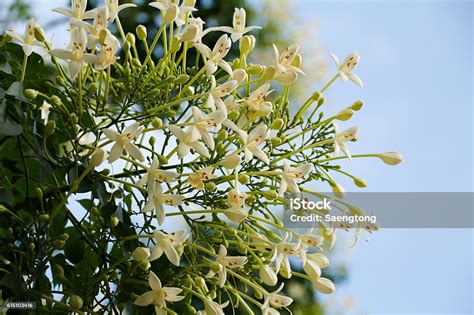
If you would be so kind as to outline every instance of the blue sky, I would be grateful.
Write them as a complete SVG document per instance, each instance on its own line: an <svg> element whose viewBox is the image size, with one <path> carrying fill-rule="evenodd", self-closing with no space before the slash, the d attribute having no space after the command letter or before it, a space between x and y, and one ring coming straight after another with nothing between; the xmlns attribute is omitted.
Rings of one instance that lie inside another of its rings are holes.
<svg viewBox="0 0 474 315"><path fill-rule="evenodd" d="M444 192L473 191L473 60L473 1L294 1L294 13L303 20L315 20L319 23L318 40L328 53L333 52L342 58L353 49L363 56L356 72L364 81L366 88L362 89L349 82L337 82L325 93L328 101L325 105L328 112L334 112L358 99L364 100L367 106L346 125L356 124L361 127L359 142L349 144L352 152L381 152L387 150L397 150L403 153L405 161L394 168L372 159L360 159L342 163L354 174L368 180L368 191L431 192ZM353 250L349 249L349 241L340 245L335 260L348 265L350 279L338 289L336 303L349 296L356 302L352 312L360 314L404 313L471 314L473 310L473 230L403 230L387 229L374 234L368 242L360 242ZM67 1L33 1L38 8L34 11L41 23L49 21L53 15L49 10ZM57 31L55 41L59 46L66 43L67 37ZM350 190L351 183L340 178L346 189ZM332 68L331 60L328 54L327 61ZM295 20L294 27L302 25Z"/></svg>
<svg viewBox="0 0 474 315"><path fill-rule="evenodd" d="M334 52L342 58L353 49L361 53L361 62L355 72L364 80L365 88L361 89L353 84L338 82L326 93L328 111L334 111L358 98L366 102L366 108L346 125L355 124L361 126L360 141L351 145L352 152L376 152L394 149L402 152L406 160L394 168L370 159L356 160L345 165L352 173L367 179L369 191L434 192L448 192L473 191L473 83L472 79L473 67L473 3L456 1L389 1L296 1L295 13L302 19L314 19L319 22L318 38L328 52ZM351 251L348 244L339 246L339 254L335 259L346 263L349 268L349 281L338 289L338 298L351 297L355 303L352 311L358 314L407 313L471 314L473 310L473 230L449 230L435 229L415 230L387 229L374 234L367 243L361 242ZM352 186L346 180L346 189Z"/></svg>

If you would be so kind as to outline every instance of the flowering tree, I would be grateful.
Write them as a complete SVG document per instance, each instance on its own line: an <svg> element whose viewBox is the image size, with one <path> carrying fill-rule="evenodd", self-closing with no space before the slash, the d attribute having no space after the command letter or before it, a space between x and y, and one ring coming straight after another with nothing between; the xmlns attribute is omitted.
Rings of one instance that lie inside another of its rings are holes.
<svg viewBox="0 0 474 315"><path fill-rule="evenodd" d="M285 191L317 194L304 186L311 182L325 183L341 198L345 190L331 176L332 171L351 176L357 186L364 187L366 182L342 170L336 162L344 158L375 157L390 165L398 164L402 158L397 152L350 155L347 144L357 139L357 126L341 132L335 122L349 120L364 104L359 100L330 118L323 115L324 93L338 77L362 86L362 82L353 72L359 61L359 55L353 52L341 62L334 56L337 66L336 75L326 85L295 110L289 106L291 88L304 73L297 44L284 49L274 46L275 62L271 65L249 64L247 60L255 45L255 39L250 33L259 30L257 26L246 26L245 9L235 9L232 25L205 28L192 1L159 1L148 4L161 16L162 25L150 38L144 26L137 26L135 32L125 33L120 24L120 12L135 5L108 0L105 7L86 12L86 0L73 0L71 8L58 8L53 11L69 16L70 44L65 48L52 48L38 22L31 18L23 35L9 29L0 44L0 150L2 179L0 189L0 282L4 299L34 300L43 310L63 312L119 312L173 314L221 314L237 307L250 313L257 308L264 314L276 314L294 301L281 293L283 285L277 276L304 278L322 293L332 293L336 287L320 273L330 262L320 251L332 247L336 234L335 226L320 226L303 235L285 227L275 212L276 207L283 205ZM221 36L211 48L200 40L211 32L220 32ZM232 45L239 45L240 57L229 61L226 56ZM301 261L305 273L292 271L290 256ZM160 40L163 48L160 59L154 60L153 53ZM137 45L142 45L148 53L144 59L137 58ZM359 214L361 210L341 202L349 214ZM122 38L115 38L108 28L114 22ZM198 56L189 68L188 50ZM52 69L35 51L51 61Z"/></svg>

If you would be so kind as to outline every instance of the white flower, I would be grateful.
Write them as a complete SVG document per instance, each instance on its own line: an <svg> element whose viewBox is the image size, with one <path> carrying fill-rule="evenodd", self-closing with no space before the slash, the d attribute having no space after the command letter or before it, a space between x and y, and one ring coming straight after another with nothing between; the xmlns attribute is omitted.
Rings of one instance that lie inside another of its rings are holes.
<svg viewBox="0 0 474 315"><path fill-rule="evenodd" d="M303 264L303 267L306 274L310 276L313 280L314 281L321 276L321 269L325 268L329 266L329 261L326 256L323 255L319 253L314 253L312 254L307 254L305 260Z"/></svg>
<svg viewBox="0 0 474 315"><path fill-rule="evenodd" d="M219 304L211 299L210 297L207 297L207 300L203 300L204 304L205 310L201 310L196 313L196 315L225 315L224 311L222 310L229 304L229 300L222 304Z"/></svg>
<svg viewBox="0 0 474 315"><path fill-rule="evenodd" d="M227 256L227 250L224 245L220 245L219 252L216 261L219 267L219 271L217 272L219 277L219 283L220 287L224 286L226 280L227 274L226 268L233 269L243 267L247 262L247 257L243 256ZM214 271L210 270L206 276L208 278L214 277L215 273Z"/></svg>
<svg viewBox="0 0 474 315"><path fill-rule="evenodd" d="M98 43L99 43L100 33L107 28L109 13L108 7L101 8L97 8L91 11L94 15L94 17L92 25L88 24L88 23L81 20L75 20L71 21L71 25L82 28L88 32L87 39L87 44L90 49L95 48Z"/></svg>
<svg viewBox="0 0 474 315"><path fill-rule="evenodd" d="M207 76L211 76L215 72L219 66L223 69L231 76L233 72L231 66L223 59L227 54L231 47L231 39L225 34L219 38L214 47L212 51L209 47L201 43L196 43L195 46L200 53L206 57L205 67Z"/></svg>
<svg viewBox="0 0 474 315"><path fill-rule="evenodd" d="M33 46L44 47L43 43L40 42L35 39L35 28L42 32L43 31L35 19L31 18L28 22L25 30L24 35L19 35L16 31L12 30L6 30L5 33L12 38L16 40L22 44L23 51L26 56L30 56L33 51Z"/></svg>
<svg viewBox="0 0 474 315"><path fill-rule="evenodd" d="M54 49L50 51L51 55L67 61L69 65L69 72L72 79L76 77L80 70L83 62L91 63L95 61L96 56L91 54L84 53L85 48L87 39L86 32L81 28L73 27L71 31L71 42L70 44L71 50L61 49Z"/></svg>
<svg viewBox="0 0 474 315"><path fill-rule="evenodd" d="M275 263L276 270L277 274L280 270L282 263L287 274L291 277L291 271L292 273L291 267L288 256L300 256L301 239L296 243L290 243L286 241L290 238L290 234L286 234L285 239L275 245L274 259Z"/></svg>
<svg viewBox="0 0 474 315"><path fill-rule="evenodd" d="M245 193L241 193L237 187L236 188L229 191L227 200L229 205L232 207L241 207L244 205L246 197L246 195Z"/></svg>
<svg viewBox="0 0 474 315"><path fill-rule="evenodd" d="M338 57L334 54L330 54L339 70L339 74L342 80L345 81L349 79L363 88L363 83L360 78L356 75L351 72L353 71L358 64L360 60L360 55L356 52L352 52L345 58L342 64L340 62Z"/></svg>
<svg viewBox="0 0 474 315"><path fill-rule="evenodd" d="M124 149L134 158L140 161L144 161L144 156L136 145L131 141L135 140L142 132L144 128L139 125L139 122L136 122L124 129L122 133L118 133L118 132L111 129L106 129L102 130L106 137L110 140L115 142L110 151L109 157L108 159L110 163L115 161L120 158Z"/></svg>
<svg viewBox="0 0 474 315"><path fill-rule="evenodd" d="M204 190L204 182L210 180L217 178L217 176L211 173L215 169L211 166L201 169L196 172L189 175L188 180L191 186L199 190Z"/></svg>
<svg viewBox="0 0 474 315"><path fill-rule="evenodd" d="M110 65L114 64L118 58L116 55L117 52L120 47L120 43L118 39L107 30L107 34L104 42L97 58L93 62L97 70L103 70L107 69Z"/></svg>
<svg viewBox="0 0 474 315"><path fill-rule="evenodd" d="M278 48L273 44L274 51L275 55L275 66L276 72L274 78L276 80L283 84L288 85L294 83L298 77L298 74L305 74L302 70L292 64L299 50L299 46L295 44L290 46L280 55Z"/></svg>
<svg viewBox="0 0 474 315"><path fill-rule="evenodd" d="M112 22L118 15L121 11L127 8L134 7L136 7L136 5L131 3L127 3L120 5L119 4L119 0L106 0L106 2L109 12L109 21Z"/></svg>
<svg viewBox="0 0 474 315"><path fill-rule="evenodd" d="M50 112L50 107L51 109L52 105L45 101L44 101L41 107L39 108L41 113L41 119L43 119L45 125L47 124Z"/></svg>
<svg viewBox="0 0 474 315"><path fill-rule="evenodd" d="M269 160L266 154L258 147L263 144L268 137L268 133L267 126L261 124L253 129L249 134L242 130L239 131L241 137L244 145L245 161L248 162L255 156L262 161L267 164L269 164Z"/></svg>
<svg viewBox="0 0 474 315"><path fill-rule="evenodd" d="M231 155L225 157L221 160L220 164L223 166L228 169L233 169L237 168L240 164L241 163L241 159L239 155L235 154L231 154Z"/></svg>
<svg viewBox="0 0 474 315"><path fill-rule="evenodd" d="M289 297L283 295L278 293L284 288L284 283L282 283L279 288L275 291L270 293L266 293L265 296L265 300L263 305L262 306L262 310L263 314L274 314L274 312L270 310L270 306L274 307L278 309L283 308L285 308L290 305L293 301L293 299Z"/></svg>
<svg viewBox="0 0 474 315"><path fill-rule="evenodd" d="M313 281L313 285L315 289L322 293L326 294L330 294L334 292L336 288L335 287L334 283L330 280L326 278L320 277Z"/></svg>
<svg viewBox="0 0 474 315"><path fill-rule="evenodd" d="M296 180L302 179L310 173L312 168L312 164L304 164L294 168L290 166L289 162L285 160L284 165L284 169L281 178L279 194L283 195L284 191L299 192L300 190L296 182Z"/></svg>
<svg viewBox="0 0 474 315"><path fill-rule="evenodd" d="M145 293L138 297L134 302L135 305L144 306L154 304L160 307L166 307L166 301L171 302L176 302L181 301L185 297L179 295L182 291L182 289L175 287L163 287L160 280L153 271L150 271L149 278L149 285L152 290ZM166 314L166 312L163 313Z"/></svg>
<svg viewBox="0 0 474 315"><path fill-rule="evenodd" d="M388 151L386 152L378 155L378 156L385 164L392 165L396 165L400 163L403 159L403 157L399 152L393 151Z"/></svg>
<svg viewBox="0 0 474 315"><path fill-rule="evenodd" d="M254 91L250 93L249 97L245 101L248 107L248 112L251 116L255 115L262 116L266 116L273 111L273 107L271 102L267 101L266 99L269 94L273 92L273 90L269 91L270 83L268 83L261 86Z"/></svg>
<svg viewBox="0 0 474 315"><path fill-rule="evenodd" d="M187 41L200 42L201 39L203 35L203 25L206 23L200 18L189 18L188 23L183 32L181 36L181 39L186 42Z"/></svg>
<svg viewBox="0 0 474 315"><path fill-rule="evenodd" d="M132 256L133 256L135 260L140 261L146 259L148 259L150 256L150 249L146 247L138 247L132 252Z"/></svg>
<svg viewBox="0 0 474 315"><path fill-rule="evenodd" d="M154 190L152 191L149 190L148 202L142 210L142 212L151 212L155 208L156 215L159 225L163 224L165 217L164 208L164 204L175 207L182 204L184 201L185 197L181 195L175 194L163 194L163 192L160 184L154 184Z"/></svg>
<svg viewBox="0 0 474 315"><path fill-rule="evenodd" d="M159 169L159 162L155 155L150 166L150 167L146 169L146 172L137 183L138 185L143 186L147 184L149 192L153 192L155 187L156 182L164 182L168 183L176 180L178 175L176 172L163 170Z"/></svg>
<svg viewBox="0 0 474 315"><path fill-rule="evenodd" d="M234 80L228 81L216 87L216 81L214 76L211 76L211 87L209 93L208 100L206 106L214 111L216 110L216 105L219 110L225 111L226 106L221 97L228 95L237 88L238 82Z"/></svg>
<svg viewBox="0 0 474 315"><path fill-rule="evenodd" d="M230 34L233 42L241 39L243 35L255 29L262 29L258 26L252 26L246 27L246 11L242 8L236 8L233 17L233 27L224 26L222 27L217 27L216 29L226 32Z"/></svg>
<svg viewBox="0 0 474 315"><path fill-rule="evenodd" d="M185 231L181 230L168 234L166 234L158 230L153 233L153 237L156 242L156 245L152 251L149 260L152 261L157 259L161 257L163 253L164 253L170 262L179 267L180 261L180 256L175 248L182 246L183 243L189 238L189 234Z"/></svg>
<svg viewBox="0 0 474 315"><path fill-rule="evenodd" d="M239 223L246 219L248 215L247 212L244 207L232 207L223 211L223 214L230 220Z"/></svg>
<svg viewBox="0 0 474 315"><path fill-rule="evenodd" d="M149 3L149 5L162 11L163 19L164 24L170 23L174 21L179 26L184 24L184 14L196 10L194 7L186 6L184 3L180 6L178 6L178 0L157 0L157 1Z"/></svg>
<svg viewBox="0 0 474 315"><path fill-rule="evenodd" d="M186 23L186 17L188 13L194 11L198 11L196 10L198 9L194 8L195 2L196 1L190 0L184 0L178 8L178 15L174 21L178 27L180 27Z"/></svg>
<svg viewBox="0 0 474 315"><path fill-rule="evenodd" d="M93 17L93 13L90 11L86 11L87 4L87 0L71 0L71 6L72 10L67 8L59 7L52 10L53 11L67 16L71 18L71 20L75 19L79 19L79 20L91 18Z"/></svg>
<svg viewBox="0 0 474 315"><path fill-rule="evenodd" d="M259 275L263 282L267 285L272 286L276 285L277 281L278 281L278 277L276 273L270 266L266 265L262 265L259 270Z"/></svg>
<svg viewBox="0 0 474 315"><path fill-rule="evenodd" d="M225 112L219 110L207 115L203 115L199 108L193 105L192 109L194 124L190 127L191 137L190 141L196 141L202 138L205 144L212 150L214 150L215 143L213 138L209 132L207 128L217 128L226 118Z"/></svg>
<svg viewBox="0 0 474 315"><path fill-rule="evenodd" d="M203 144L198 141L192 139L192 129L185 132L176 126L170 125L168 127L175 137L180 140L177 151L179 158L182 159L188 154L190 153L190 149L192 148L198 153L207 158L211 158L208 150Z"/></svg>
<svg viewBox="0 0 474 315"><path fill-rule="evenodd" d="M349 151L345 146L345 142L353 140L356 137L359 130L359 127L355 126L341 132L338 125L335 123L333 123L335 131L334 146L334 156L335 156L339 155L340 151L343 151L346 156L350 159L351 159L351 155Z"/></svg>
<svg viewBox="0 0 474 315"><path fill-rule="evenodd" d="M89 165L93 167L96 167L103 163L106 157L106 154L104 150L100 148L96 149L92 155L91 154ZM81 155L82 151L80 154Z"/></svg>
<svg viewBox="0 0 474 315"><path fill-rule="evenodd" d="M237 81L237 82L241 82L247 79L248 77L248 76L247 72L243 69L238 69L234 70L231 76L231 79Z"/></svg>

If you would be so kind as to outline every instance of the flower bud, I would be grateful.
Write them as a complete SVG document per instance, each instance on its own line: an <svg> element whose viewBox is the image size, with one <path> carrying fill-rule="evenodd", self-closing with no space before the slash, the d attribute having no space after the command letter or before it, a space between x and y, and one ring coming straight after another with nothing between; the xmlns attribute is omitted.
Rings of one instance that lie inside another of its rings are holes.
<svg viewBox="0 0 474 315"><path fill-rule="evenodd" d="M276 191L272 190L268 191L262 193L264 197L268 200L273 200L277 198L278 197L278 193Z"/></svg>
<svg viewBox="0 0 474 315"><path fill-rule="evenodd" d="M137 247L131 254L134 258L135 260L140 261L146 259L148 259L150 256L150 249L146 247Z"/></svg>
<svg viewBox="0 0 474 315"><path fill-rule="evenodd" d="M217 139L221 141L222 141L228 138L229 135L227 131L223 129L222 129L218 132L217 137Z"/></svg>
<svg viewBox="0 0 474 315"><path fill-rule="evenodd" d="M223 158L220 164L226 168L229 169L234 169L240 165L241 161L241 160L240 156L236 154L232 154Z"/></svg>
<svg viewBox="0 0 474 315"><path fill-rule="evenodd" d="M330 294L334 292L335 291L335 287L334 283L330 280L326 278L321 277L317 279L313 282L313 284L314 288L320 292L326 294Z"/></svg>
<svg viewBox="0 0 474 315"><path fill-rule="evenodd" d="M65 245L66 242L61 240L55 240L53 243L53 247L57 249L62 249Z"/></svg>
<svg viewBox="0 0 474 315"><path fill-rule="evenodd" d="M151 264L148 259L144 259L146 260L141 260L138 265L140 269L144 270L144 271L148 270L151 266Z"/></svg>
<svg viewBox="0 0 474 315"><path fill-rule="evenodd" d="M343 198L345 191L343 187L339 184L337 183L333 183L331 184L334 195L339 198Z"/></svg>
<svg viewBox="0 0 474 315"><path fill-rule="evenodd" d="M34 252L35 248L35 244L31 242L31 243L28 244L28 249L30 252Z"/></svg>
<svg viewBox="0 0 474 315"><path fill-rule="evenodd" d="M275 272L270 266L266 265L262 265L260 268L259 273L260 277L265 284L271 286L273 286L277 284L278 278L277 274Z"/></svg>
<svg viewBox="0 0 474 315"><path fill-rule="evenodd" d="M378 156L385 164L392 165L396 165L400 163L403 159L403 157L399 152L393 151L388 151L386 152L378 155Z"/></svg>
<svg viewBox="0 0 474 315"><path fill-rule="evenodd" d="M240 51L242 55L247 55L255 48L256 38L252 35L246 35L242 37L240 41Z"/></svg>
<svg viewBox="0 0 474 315"><path fill-rule="evenodd" d="M196 3L196 0L184 0L184 6L189 7L190 7L194 8Z"/></svg>
<svg viewBox="0 0 474 315"><path fill-rule="evenodd" d="M185 29L181 37L181 40L184 42L194 41L199 31L198 27L195 25L188 25Z"/></svg>
<svg viewBox="0 0 474 315"><path fill-rule="evenodd" d="M282 118L278 118L274 120L271 126L271 129L276 130L280 130L282 127L284 123L283 119Z"/></svg>
<svg viewBox="0 0 474 315"><path fill-rule="evenodd" d="M64 276L64 270L62 266L58 264L54 264L52 270L53 268L53 273L57 276Z"/></svg>
<svg viewBox="0 0 474 315"><path fill-rule="evenodd" d="M110 222L110 226L112 227L116 227L119 223L120 221L118 217L115 216L111 218Z"/></svg>
<svg viewBox="0 0 474 315"><path fill-rule="evenodd" d="M318 100L318 106L322 106L323 105L325 101L325 97L321 96Z"/></svg>
<svg viewBox="0 0 474 315"><path fill-rule="evenodd" d="M256 201L256 197L254 195L250 195L246 198L245 202L249 205L250 205Z"/></svg>
<svg viewBox="0 0 474 315"><path fill-rule="evenodd" d="M135 35L132 33L127 33L126 37L126 41L132 46L134 46L136 41Z"/></svg>
<svg viewBox="0 0 474 315"><path fill-rule="evenodd" d="M83 304L83 302L82 298L76 295L71 295L69 300L69 304L72 308L77 310L82 308Z"/></svg>
<svg viewBox="0 0 474 315"><path fill-rule="evenodd" d="M133 58L132 61L132 65L136 67L141 67L142 65L139 59L137 58Z"/></svg>
<svg viewBox="0 0 474 315"><path fill-rule="evenodd" d="M216 273L220 271L220 265L216 263L212 263L210 267L211 270Z"/></svg>
<svg viewBox="0 0 474 315"><path fill-rule="evenodd" d="M335 119L342 121L346 121L350 119L354 114L355 113L352 109L348 108L346 108L335 115L334 118Z"/></svg>
<svg viewBox="0 0 474 315"><path fill-rule="evenodd" d="M152 126L155 128L161 128L163 125L163 121L159 118L155 117L157 118L154 118L152 122Z"/></svg>
<svg viewBox="0 0 474 315"><path fill-rule="evenodd" d="M58 107L62 105L62 101L61 100L58 96L54 95L50 98L51 105L52 104L54 106Z"/></svg>
<svg viewBox="0 0 474 315"><path fill-rule="evenodd" d="M185 74L181 74L176 78L175 83L179 84L183 84L187 82L189 79L190 78L189 75Z"/></svg>
<svg viewBox="0 0 474 315"><path fill-rule="evenodd" d="M39 221L44 223L48 223L50 221L50 217L49 214L41 214L39 217Z"/></svg>
<svg viewBox="0 0 474 315"><path fill-rule="evenodd" d="M152 146L154 146L156 142L156 138L153 136L152 135L149 139L149 144Z"/></svg>
<svg viewBox="0 0 474 315"><path fill-rule="evenodd" d="M263 74L262 79L266 81L273 79L276 73L276 71L275 67L271 66L270 67L266 67Z"/></svg>
<svg viewBox="0 0 474 315"><path fill-rule="evenodd" d="M58 238L59 240L66 241L69 239L69 234L65 233L64 233L58 236Z"/></svg>
<svg viewBox="0 0 474 315"><path fill-rule="evenodd" d="M232 207L228 209L227 209L223 212L229 220L239 223L246 219L248 215L244 208L240 207Z"/></svg>
<svg viewBox="0 0 474 315"><path fill-rule="evenodd" d="M136 32L138 39L143 41L147 39L147 31L146 27L142 25L138 25L136 28Z"/></svg>
<svg viewBox="0 0 474 315"><path fill-rule="evenodd" d="M354 184L358 187L363 188L367 187L367 184L365 180L361 178L354 177L353 180L354 180Z"/></svg>
<svg viewBox="0 0 474 315"><path fill-rule="evenodd" d="M282 141L279 137L275 137L271 139L271 142L272 146L277 146L281 144L282 142Z"/></svg>
<svg viewBox="0 0 474 315"><path fill-rule="evenodd" d="M46 41L45 36L44 30L42 28L38 27L37 26L34 30L34 35L35 39L39 41L40 42L44 42Z"/></svg>
<svg viewBox="0 0 474 315"><path fill-rule="evenodd" d="M41 188L40 187L36 187L33 192L35 197L39 199L42 199L43 197L43 192Z"/></svg>
<svg viewBox="0 0 474 315"><path fill-rule="evenodd" d="M236 69L233 73L231 78L236 81L239 82L241 82L247 79L247 72L243 69Z"/></svg>
<svg viewBox="0 0 474 315"><path fill-rule="evenodd" d="M240 115L238 111L233 111L228 114L228 119L234 121L236 121L239 116Z"/></svg>
<svg viewBox="0 0 474 315"><path fill-rule="evenodd" d="M43 135L44 137L48 137L54 133L56 126L55 122L53 121L48 121L48 122L43 130Z"/></svg>
<svg viewBox="0 0 474 315"><path fill-rule="evenodd" d="M255 64L251 64L253 65L249 65L246 70L247 70L247 73L253 75L257 75L262 73L264 69L265 68L261 65Z"/></svg>
<svg viewBox="0 0 474 315"><path fill-rule="evenodd" d="M357 111L358 111L363 107L364 103L363 101L359 100L358 100L354 102L350 107L352 110Z"/></svg>
<svg viewBox="0 0 474 315"><path fill-rule="evenodd" d="M29 99L30 100L34 100L38 95L38 91L37 91L33 89L26 89L24 92L25 97Z"/></svg>
<svg viewBox="0 0 474 315"><path fill-rule="evenodd" d="M100 165L105 159L105 152L103 149L99 148L91 155L91 158L89 164L90 166L94 168Z"/></svg>
<svg viewBox="0 0 474 315"><path fill-rule="evenodd" d="M239 182L242 184L246 184L250 182L250 177L246 174L239 174L238 177Z"/></svg>

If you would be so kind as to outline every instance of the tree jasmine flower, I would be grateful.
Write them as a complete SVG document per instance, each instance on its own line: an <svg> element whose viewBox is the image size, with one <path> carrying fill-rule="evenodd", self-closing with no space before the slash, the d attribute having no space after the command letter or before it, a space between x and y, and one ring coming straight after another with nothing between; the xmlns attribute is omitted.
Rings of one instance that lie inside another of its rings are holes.
<svg viewBox="0 0 474 315"><path fill-rule="evenodd" d="M231 39L225 34L219 38L214 47L212 51L209 47L201 43L195 43L195 47L200 53L206 57L205 67L206 69L206 73L209 77L217 70L218 66L225 70L231 76L233 72L231 66L223 59L227 54L231 47Z"/></svg>
<svg viewBox="0 0 474 315"><path fill-rule="evenodd" d="M166 255L167 259L175 265L175 266L179 266L181 258L176 249L181 246L189 238L189 234L187 232L182 230L167 234L157 230L153 233L153 237L156 243L156 245L152 251L149 260L152 261L157 259L161 257L163 253Z"/></svg>
<svg viewBox="0 0 474 315"><path fill-rule="evenodd" d="M109 22L112 22L118 15L121 11L127 8L136 7L136 5L131 3L127 3L120 5L119 4L119 0L106 0L107 8L108 6L109 16Z"/></svg>
<svg viewBox="0 0 474 315"><path fill-rule="evenodd" d="M245 161L248 162L255 156L262 161L267 164L269 164L269 160L266 154L258 147L263 144L268 137L268 133L267 126L261 124L253 129L249 134L242 130L239 132L244 145Z"/></svg>
<svg viewBox="0 0 474 315"><path fill-rule="evenodd" d="M284 169L281 178L280 186L279 195L283 195L284 192L288 191L295 192L299 192L300 190L296 182L296 181L304 178L310 173L312 168L312 164L304 164L294 168L290 166L289 162L285 160L284 165Z"/></svg>
<svg viewBox="0 0 474 315"><path fill-rule="evenodd" d="M168 127L175 137L180 140L177 150L178 156L182 160L186 155L190 153L191 148L201 155L208 158L210 157L209 151L203 144L196 140L193 140L192 129L185 132L176 126L170 125Z"/></svg>
<svg viewBox="0 0 474 315"><path fill-rule="evenodd" d="M360 60L360 55L356 52L352 52L345 58L342 64L340 62L338 57L334 54L330 54L337 66L342 81L346 81L349 79L363 88L363 83L360 78L356 75L351 72L354 70L358 64Z"/></svg>
<svg viewBox="0 0 474 315"><path fill-rule="evenodd" d="M222 287L224 286L226 280L227 274L226 268L233 269L243 267L247 262L247 257L243 256L227 256L227 249L222 245L220 245L218 255L215 262L219 265L218 269L219 269L217 273L219 277L219 286ZM216 273L211 269L206 276L208 278L213 278Z"/></svg>
<svg viewBox="0 0 474 315"><path fill-rule="evenodd" d="M41 113L41 119L43 119L45 125L47 124L50 112L52 105L45 101L44 101L41 107L39 108Z"/></svg>
<svg viewBox="0 0 474 315"><path fill-rule="evenodd" d="M119 159L122 154L123 150L125 150L135 159L140 161L144 161L144 157L139 149L132 141L136 139L143 131L143 127L140 126L139 122L136 122L124 129L122 133L119 133L111 129L104 129L103 131L106 137L110 140L115 142L110 151L108 160L111 163Z"/></svg>
<svg viewBox="0 0 474 315"><path fill-rule="evenodd" d="M9 36L22 44L22 49L26 56L30 56L33 51L34 46L44 47L43 43L42 43L35 39L35 29L38 29L43 32L43 31L35 19L31 18L28 22L25 30L24 35L19 35L16 31L12 30L6 30L5 33Z"/></svg>
<svg viewBox="0 0 474 315"><path fill-rule="evenodd" d="M255 29L262 29L258 26L252 26L246 27L246 11L242 8L236 8L233 17L233 27L224 26L214 28L228 33L229 33L233 42L235 42L241 39L243 35Z"/></svg>
<svg viewBox="0 0 474 315"><path fill-rule="evenodd" d="M333 123L335 131L334 144L334 156L335 156L339 155L340 151L344 152L344 153L351 161L351 156L350 152L345 145L346 144L344 143L352 140L356 137L359 130L359 127L355 126L341 132L338 125L335 123Z"/></svg>
<svg viewBox="0 0 474 315"><path fill-rule="evenodd" d="M193 105L192 109L194 124L190 127L191 137L191 141L196 141L202 138L205 144L212 150L214 150L215 143L213 138L209 132L207 128L217 128L226 118L225 112L219 110L207 115L203 115L199 108Z"/></svg>
<svg viewBox="0 0 474 315"><path fill-rule="evenodd" d="M154 184L154 190L152 191L149 190L148 202L142 210L142 212L151 212L155 209L157 220L160 225L162 225L165 219L164 204L175 207L182 204L184 201L185 197L181 195L175 194L163 194L162 188L160 184Z"/></svg>
<svg viewBox="0 0 474 315"><path fill-rule="evenodd" d="M168 313L160 307L166 307L166 301L171 302L177 302L183 300L184 296L179 295L182 291L182 289L175 287L163 287L160 280L153 271L150 271L149 278L149 285L152 290L145 293L138 297L134 302L135 305L144 306L154 304L160 308L156 308L156 309L160 315Z"/></svg>

